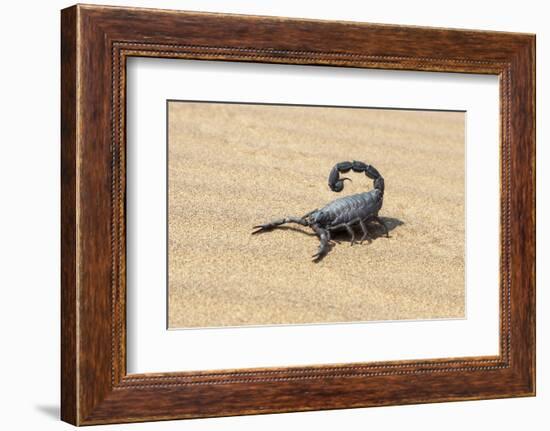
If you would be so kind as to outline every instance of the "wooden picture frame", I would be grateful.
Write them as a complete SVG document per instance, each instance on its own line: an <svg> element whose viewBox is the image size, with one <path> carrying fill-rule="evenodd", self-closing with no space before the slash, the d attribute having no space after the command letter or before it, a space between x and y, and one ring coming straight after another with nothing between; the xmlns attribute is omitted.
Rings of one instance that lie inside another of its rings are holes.
<svg viewBox="0 0 550 431"><path fill-rule="evenodd" d="M66 422L81 425L360 407L525 396L535 395L535 36L527 34L414 27L110 7L78 5L62 10L61 43L62 120L61 177L62 238L61 417ZM494 356L239 370L142 374L126 374L125 193L125 64L131 56L335 66L343 67L492 74L500 76L501 168L500 355Z"/></svg>

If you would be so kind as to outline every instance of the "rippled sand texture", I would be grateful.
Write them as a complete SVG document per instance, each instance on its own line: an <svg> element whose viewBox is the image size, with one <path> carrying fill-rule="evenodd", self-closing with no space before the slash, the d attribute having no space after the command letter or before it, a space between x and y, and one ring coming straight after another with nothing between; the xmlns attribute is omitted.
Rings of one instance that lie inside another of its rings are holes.
<svg viewBox="0 0 550 431"><path fill-rule="evenodd" d="M464 113L363 109L169 102L169 328L415 319L459 318L465 315L465 192L464 139L465 117ZM327 174L336 162L355 159L373 164L387 181L384 204L380 214L392 228L388 240L374 224L371 230L376 238L370 243L351 246L345 234L320 263L312 263L310 257L318 248L318 240L307 228L283 229L252 236L252 226L286 215L300 216L338 197L371 189L373 182L362 174L351 173L352 180L341 194L332 193L327 186Z"/></svg>

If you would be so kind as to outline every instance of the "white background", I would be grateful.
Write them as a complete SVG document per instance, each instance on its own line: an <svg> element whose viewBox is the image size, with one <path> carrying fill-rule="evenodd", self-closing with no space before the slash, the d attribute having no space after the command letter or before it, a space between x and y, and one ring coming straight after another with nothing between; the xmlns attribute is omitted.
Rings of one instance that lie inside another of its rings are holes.
<svg viewBox="0 0 550 431"><path fill-rule="evenodd" d="M0 393L2 405L1 427L8 430L29 429L51 430L71 428L57 420L59 405L59 60L59 9L71 3L53 0L46 2L7 2L3 4L0 29L2 33L3 50L0 85L1 127L0 181L2 194L0 217L1 289L0 314L3 341L0 362L2 374ZM544 144L548 139L549 127L542 121L537 122L538 143L538 263L538 397L530 398L273 415L100 427L96 429L199 430L308 428L323 429L446 430L467 430L488 427L499 430L546 429L549 422L550 385L548 335L550 300L545 292L548 282L548 270L540 263L548 260L549 230L542 220L549 217L550 208L545 186L550 179L550 152ZM550 50L549 14L544 10L545 1L508 2L500 1L483 2L466 0L451 3L432 1L361 2L342 0L338 2L272 1L127 1L110 2L105 0L101 3L195 10L365 21L385 23L532 32L537 33L537 118L550 118L548 54Z"/></svg>
<svg viewBox="0 0 550 431"><path fill-rule="evenodd" d="M140 58L128 62L128 141L127 162L128 184L127 205L128 373L341 363L469 356L489 356L498 354L499 262L499 80L496 76L339 68L217 62ZM314 325L276 325L255 327L166 330L166 160L166 99L216 100L265 103L320 104L339 106L365 106L426 109L442 109L466 111L466 300L467 319L442 319L436 320Z"/></svg>

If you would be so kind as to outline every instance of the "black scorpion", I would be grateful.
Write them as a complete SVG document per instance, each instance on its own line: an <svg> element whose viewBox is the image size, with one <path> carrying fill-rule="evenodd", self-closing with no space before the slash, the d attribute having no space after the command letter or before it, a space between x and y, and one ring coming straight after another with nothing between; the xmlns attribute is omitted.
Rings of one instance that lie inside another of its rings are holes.
<svg viewBox="0 0 550 431"><path fill-rule="evenodd" d="M363 233L360 242L370 237L367 228L367 223L374 221L380 224L383 228L387 237L389 237L387 225L378 217L378 213L382 206L384 193L384 179L373 166L357 161L351 162L347 161L335 164L329 175L328 184L331 190L335 192L341 192L344 187L344 181L350 179L346 177L340 177L340 173L346 173L351 170L358 173L364 172L366 176L374 181L374 189L369 191L340 198L333 201L322 208L314 210L299 218L290 216L254 227L255 231L252 234L268 231L287 223L293 223L312 228L319 238L320 244L318 251L312 257L314 261L320 260L328 251L331 238L331 232L345 229L351 237L351 246L355 243L356 238L353 227L359 225Z"/></svg>

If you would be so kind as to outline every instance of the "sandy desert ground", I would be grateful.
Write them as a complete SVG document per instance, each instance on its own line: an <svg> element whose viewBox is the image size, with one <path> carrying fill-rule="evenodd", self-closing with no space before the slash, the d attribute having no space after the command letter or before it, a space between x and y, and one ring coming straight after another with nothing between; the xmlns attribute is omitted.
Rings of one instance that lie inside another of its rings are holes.
<svg viewBox="0 0 550 431"><path fill-rule="evenodd" d="M465 239L464 113L365 109L302 107L169 102L169 328L287 324L413 319L462 318L465 312ZM352 180L341 194L332 193L327 186L327 175L336 162L355 159L373 164L387 181L384 202L380 215L391 227L390 238L384 237L380 228L373 224L374 241L352 246L345 234L320 263L312 263L310 256L318 249L318 239L308 229L297 226L252 236L252 226L288 215L300 216L338 197L371 189L373 182L362 174L350 173Z"/></svg>

